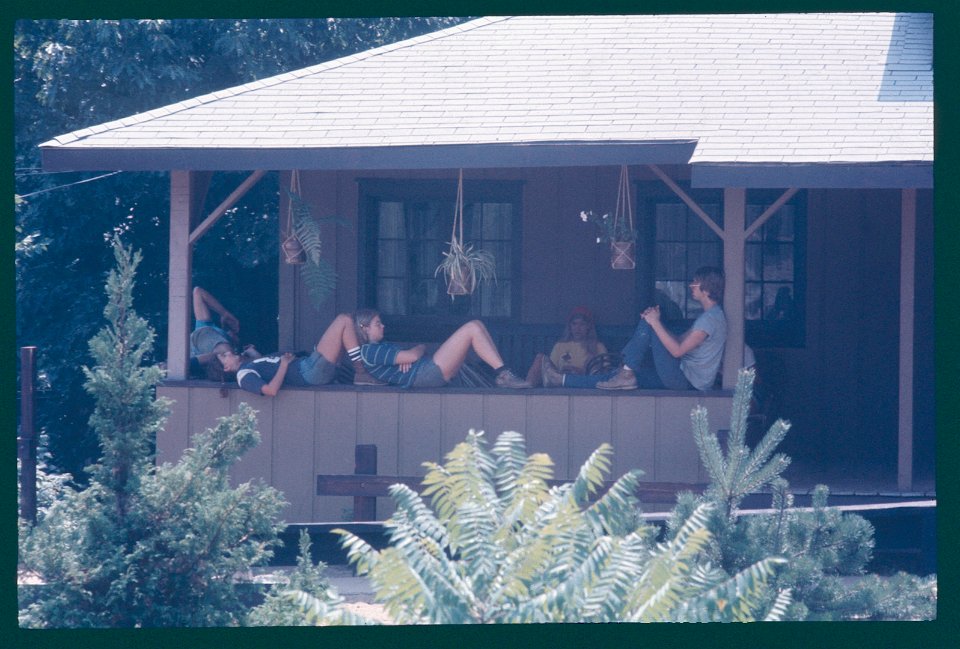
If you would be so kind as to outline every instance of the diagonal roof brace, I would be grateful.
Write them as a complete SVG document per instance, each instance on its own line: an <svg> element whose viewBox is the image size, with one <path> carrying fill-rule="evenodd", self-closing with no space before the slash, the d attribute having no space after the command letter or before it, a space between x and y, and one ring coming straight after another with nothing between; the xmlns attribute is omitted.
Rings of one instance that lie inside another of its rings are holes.
<svg viewBox="0 0 960 649"><path fill-rule="evenodd" d="M230 208L241 198L266 174L266 170L261 169L255 171L249 176L216 208L190 233L188 243L192 245L198 239L216 223L223 215Z"/></svg>

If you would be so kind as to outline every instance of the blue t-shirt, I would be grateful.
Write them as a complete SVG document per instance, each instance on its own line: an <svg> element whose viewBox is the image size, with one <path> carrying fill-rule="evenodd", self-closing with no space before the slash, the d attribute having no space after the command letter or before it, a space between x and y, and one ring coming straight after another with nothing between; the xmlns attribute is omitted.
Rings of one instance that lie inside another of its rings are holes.
<svg viewBox="0 0 960 649"><path fill-rule="evenodd" d="M702 343L689 352L683 355L680 361L680 367L689 382L698 390L707 390L713 387L721 364L727 333L727 327L724 313L720 305L715 305L696 318L691 330L703 330L708 336Z"/></svg>
<svg viewBox="0 0 960 649"><path fill-rule="evenodd" d="M396 356L402 350L397 345L390 343L368 343L361 346L361 358L368 372L374 377L389 384L407 388L413 384L417 374L425 361L426 356L413 363L409 371L403 373L396 363Z"/></svg>
<svg viewBox="0 0 960 649"><path fill-rule="evenodd" d="M237 381L242 389L261 396L261 388L272 380L278 371L280 363L280 356L268 356L243 363L237 373ZM305 385L299 366L300 359L296 359L289 364L286 375L284 377L283 385L292 386L301 386Z"/></svg>

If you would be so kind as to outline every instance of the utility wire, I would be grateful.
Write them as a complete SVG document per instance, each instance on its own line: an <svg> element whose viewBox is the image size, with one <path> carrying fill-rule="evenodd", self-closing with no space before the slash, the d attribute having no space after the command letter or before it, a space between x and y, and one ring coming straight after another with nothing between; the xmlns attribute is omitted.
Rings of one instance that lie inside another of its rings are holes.
<svg viewBox="0 0 960 649"><path fill-rule="evenodd" d="M59 189L67 188L76 185L94 181L121 173L121 171L115 171L109 173L63 185L47 188L24 194L19 195L20 198L25 198L39 194Z"/></svg>

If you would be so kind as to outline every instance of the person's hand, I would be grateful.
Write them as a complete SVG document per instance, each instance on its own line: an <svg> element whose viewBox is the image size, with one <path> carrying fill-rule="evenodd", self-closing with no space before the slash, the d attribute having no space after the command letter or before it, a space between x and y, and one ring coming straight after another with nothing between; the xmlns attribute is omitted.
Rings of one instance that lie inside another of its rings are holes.
<svg viewBox="0 0 960 649"><path fill-rule="evenodd" d="M284 352L280 357L280 363L282 366L286 366L295 359L295 355L290 352Z"/></svg>
<svg viewBox="0 0 960 649"><path fill-rule="evenodd" d="M401 363L397 366L399 367L401 372L404 373L408 372L411 368L412 367L412 363Z"/></svg>
<svg viewBox="0 0 960 649"><path fill-rule="evenodd" d="M660 310L659 306L648 307L641 315L641 318L649 324L651 324L656 321L659 321L660 317Z"/></svg>

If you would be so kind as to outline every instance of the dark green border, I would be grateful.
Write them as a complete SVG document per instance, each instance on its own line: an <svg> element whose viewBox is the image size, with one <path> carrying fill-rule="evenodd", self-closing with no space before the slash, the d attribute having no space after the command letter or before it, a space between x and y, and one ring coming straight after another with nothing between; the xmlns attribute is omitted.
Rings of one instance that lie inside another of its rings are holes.
<svg viewBox="0 0 960 649"><path fill-rule="evenodd" d="M16 411L14 371L7 371L0 380L4 403L4 471L0 471L0 491L8 496L0 500L0 519L3 523L3 589L0 601L0 647L134 647L144 649L182 646L228 648L283 646L396 647L587 647L653 646L658 647L732 646L741 647L895 647L899 649L954 646L957 635L957 561L951 551L958 539L957 493L958 435L957 363L960 357L955 329L960 317L953 274L959 246L955 196L958 185L956 116L960 39L955 35L960 24L955 0L854 1L846 2L750 1L656 0L644 2L609 1L583 2L556 1L550 3L422 1L396 2L317 2L294 0L272 5L258 1L237 0L212 8L184 0L152 2L68 0L16 0L0 16L8 44L12 42L12 22L17 18L144 17L256 17L414 15L498 15L524 13L752 13L800 11L914 11L935 13L936 130L935 198L936 212L936 341L939 525L939 617L935 623L798 623L735 625L542 625L474 627L409 627L322 629L194 629L122 631L24 631L16 628L15 546L16 489L14 472ZM2 251L6 271L1 278L6 307L0 328L11 368L16 343L14 330L12 204L8 197ZM12 196L12 82L10 64L4 67L7 110L3 114L8 173L2 179Z"/></svg>

